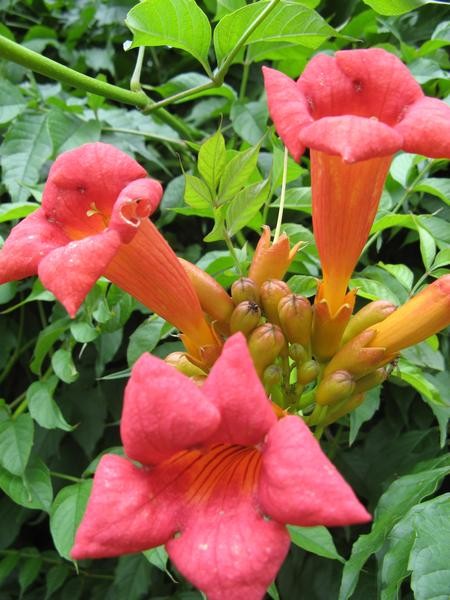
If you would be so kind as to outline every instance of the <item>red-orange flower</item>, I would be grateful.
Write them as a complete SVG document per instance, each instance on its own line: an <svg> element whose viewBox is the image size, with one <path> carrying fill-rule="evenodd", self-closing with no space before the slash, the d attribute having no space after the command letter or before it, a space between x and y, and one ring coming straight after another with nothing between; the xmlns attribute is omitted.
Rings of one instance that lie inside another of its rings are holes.
<svg viewBox="0 0 450 600"><path fill-rule="evenodd" d="M321 524L335 526L369 521L370 516L356 498L350 488L322 452L318 443L302 420L294 415L277 419L254 368L243 336L239 332L226 342L221 355L201 388L157 358L145 354L136 364L126 390L121 430L125 451L130 460L108 454L100 460L86 512L76 536L72 557L76 559L106 557L141 551L165 543L170 557L178 569L211 600L260 600L275 576L288 550L290 539L284 523L312 526Z"/></svg>
<svg viewBox="0 0 450 600"><path fill-rule="evenodd" d="M109 144L96 143L84 145L60 155L51 168L44 191L42 206L13 229L0 254L0 283L38 274L43 283L66 308L70 315L74 316L86 295L99 277L103 275L183 331L197 347L216 344L215 338L205 320L197 295L176 256L159 232L147 217L156 209L162 196L162 187L157 181L148 177L146 172L134 159Z"/></svg>
<svg viewBox="0 0 450 600"><path fill-rule="evenodd" d="M381 49L340 51L333 57L321 53L312 59L297 82L272 69L264 69L269 109L278 133L295 159L299 159L307 145L311 150L311 169L313 204L313 226L323 270L323 296L328 303L331 315L335 314L343 303L349 279L365 243L376 213L380 196L393 154L400 149L432 157L450 157L450 107L440 100L424 96L420 87L400 60L395 56Z"/></svg>

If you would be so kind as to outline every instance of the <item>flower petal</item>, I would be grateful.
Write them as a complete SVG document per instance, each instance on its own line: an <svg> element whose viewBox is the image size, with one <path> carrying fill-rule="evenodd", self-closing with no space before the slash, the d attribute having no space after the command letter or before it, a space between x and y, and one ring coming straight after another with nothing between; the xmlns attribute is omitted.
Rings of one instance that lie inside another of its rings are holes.
<svg viewBox="0 0 450 600"><path fill-rule="evenodd" d="M287 553L290 542L286 529L278 523L266 519L258 512L251 494L235 488L231 485L227 490L219 489L204 503L193 505L179 536L170 540L167 544L168 554L182 574L207 595L208 600L261 600L267 588L275 577Z"/></svg>
<svg viewBox="0 0 450 600"><path fill-rule="evenodd" d="M147 218L155 211L159 204L162 197L163 191L161 184L157 181L147 177L130 182L120 193L114 204L112 215L108 227L118 232L123 243L129 243L133 238L143 219Z"/></svg>
<svg viewBox="0 0 450 600"><path fill-rule="evenodd" d="M83 145L60 155L51 167L43 195L42 206L47 217L65 230L71 238L78 238L101 231L112 213L113 205L123 188L134 180L147 177L146 171L133 158L111 145L98 142Z"/></svg>
<svg viewBox="0 0 450 600"><path fill-rule="evenodd" d="M312 122L313 120L309 112L307 103L303 95L298 89L294 81L282 73L274 69L263 67L263 72L265 83L269 112L278 133L284 143L295 160L298 162L305 149L298 137L299 132L304 125Z"/></svg>
<svg viewBox="0 0 450 600"><path fill-rule="evenodd" d="M0 284L37 274L38 266L43 257L56 248L67 244L69 240L62 230L47 221L42 209L38 209L13 228L0 253Z"/></svg>
<svg viewBox="0 0 450 600"><path fill-rule="evenodd" d="M64 306L71 317L74 317L85 297L97 280L104 272L120 245L120 239L117 233L107 229L105 232L72 242L64 246L55 249L44 258L39 265L38 272L40 278L45 287L49 289Z"/></svg>
<svg viewBox="0 0 450 600"><path fill-rule="evenodd" d="M401 135L394 129L376 120L350 115L343 116L325 117L303 128L299 134L301 142L314 149L335 155L340 155L344 161L351 163L377 157L392 155L401 148L403 140Z"/></svg>
<svg viewBox="0 0 450 600"><path fill-rule="evenodd" d="M263 453L259 490L259 499L263 511L279 522L307 526L325 525L330 526L339 526L370 521L371 517L358 500L352 490L325 455L310 431L299 417L289 416L280 420L269 432Z"/></svg>
<svg viewBox="0 0 450 600"><path fill-rule="evenodd" d="M421 88L404 64L395 55L380 48L345 50L336 53L335 58L337 66L351 82L354 89L355 101L359 107L358 113L344 109L343 113L350 113L368 117L374 117L389 125L395 125L399 117L404 112L404 108L423 96Z"/></svg>
<svg viewBox="0 0 450 600"><path fill-rule="evenodd" d="M317 54L307 65L297 83L298 89L306 99L311 115L315 120L327 116L333 116L345 114L353 114L358 108L357 104L358 98L352 83L339 68L334 57L324 54Z"/></svg>
<svg viewBox="0 0 450 600"><path fill-rule="evenodd" d="M234 444L252 445L261 442L269 429L276 422L276 418L262 385L257 375L246 344L245 338L240 332L227 339L221 355L214 365L207 379L202 388L202 392L218 409L221 415L221 422L213 437L215 441L226 442Z"/></svg>
<svg viewBox="0 0 450 600"><path fill-rule="evenodd" d="M157 511L151 501L155 494L155 488L151 473L138 468L124 458L113 455L106 455L101 459L94 478L94 484L85 514L76 535L75 542L71 554L74 559L111 557L127 553L139 552L166 542L176 530L174 512L177 506L159 501Z"/></svg>
<svg viewBox="0 0 450 600"><path fill-rule="evenodd" d="M203 442L213 434L220 422L220 415L216 408L207 401L200 388L187 377L183 375L160 359L145 353L134 365L131 377L126 388L121 427L121 435L125 450L129 457L147 465L159 463L181 450L188 449Z"/></svg>
<svg viewBox="0 0 450 600"><path fill-rule="evenodd" d="M424 155L433 158L450 158L450 106L435 98L424 97L412 105L407 111L403 119L396 125L395 130L403 136L404 142L402 148L408 152Z"/></svg>

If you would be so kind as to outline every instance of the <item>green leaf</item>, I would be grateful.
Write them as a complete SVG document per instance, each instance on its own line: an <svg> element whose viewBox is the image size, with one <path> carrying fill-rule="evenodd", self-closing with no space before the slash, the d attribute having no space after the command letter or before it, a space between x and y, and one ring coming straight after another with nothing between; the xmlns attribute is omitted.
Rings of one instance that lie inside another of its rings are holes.
<svg viewBox="0 0 450 600"><path fill-rule="evenodd" d="M75 340L80 343L88 343L96 339L99 335L99 330L85 321L75 321L70 324L70 331Z"/></svg>
<svg viewBox="0 0 450 600"><path fill-rule="evenodd" d="M163 84L152 88L165 98L206 84L211 85L211 79L203 74L194 72L182 73L170 79ZM174 102L174 104L180 104L186 102L190 102L195 99L210 96L221 96L230 101L236 100L237 95L233 88L226 84L215 87L210 87L206 89L191 93L189 95Z"/></svg>
<svg viewBox="0 0 450 600"><path fill-rule="evenodd" d="M378 409L379 408L381 387L379 386L370 390L366 394L363 403L350 413L349 445L353 444L358 434L360 428L362 424L370 420Z"/></svg>
<svg viewBox="0 0 450 600"><path fill-rule="evenodd" d="M416 9L427 4L434 3L439 3L434 0L362 0L369 6L378 13L382 15L391 16L401 15Z"/></svg>
<svg viewBox="0 0 450 600"><path fill-rule="evenodd" d="M120 557L115 574L114 583L114 588L119 598L126 598L130 600L140 600L143 596L147 597L151 581L151 567L145 556L141 554L130 556L124 556Z"/></svg>
<svg viewBox="0 0 450 600"><path fill-rule="evenodd" d="M414 279L414 275L412 271L406 265L400 264L386 264L382 262L378 262L377 265L384 269L396 278L403 286L410 293L413 283Z"/></svg>
<svg viewBox="0 0 450 600"><path fill-rule="evenodd" d="M376 512L372 530L369 534L360 536L353 547L351 556L345 565L339 595L339 600L348 600L354 591L358 582L360 572L369 557L380 550L389 533L394 526L411 508L427 496L433 493L450 470L450 456L430 460L418 465L414 473L400 477L394 481L380 499Z"/></svg>
<svg viewBox="0 0 450 600"><path fill-rule="evenodd" d="M420 242L420 248L422 259L424 265L426 270L429 271L433 262L436 252L436 245L435 241L433 237L427 230L422 227L418 227L419 238Z"/></svg>
<svg viewBox="0 0 450 600"><path fill-rule="evenodd" d="M446 248L437 253L432 266L432 270L445 266L450 265L450 248Z"/></svg>
<svg viewBox="0 0 450 600"><path fill-rule="evenodd" d="M192 208L198 209L211 208L213 201L209 187L203 180L190 174L185 174L185 187L184 198L186 203Z"/></svg>
<svg viewBox="0 0 450 600"><path fill-rule="evenodd" d="M251 144L257 144L267 131L268 110L266 99L259 101L246 103L237 101L232 106L230 114L234 131L244 140Z"/></svg>
<svg viewBox="0 0 450 600"><path fill-rule="evenodd" d="M19 552L14 552L14 553L6 555L7 556L0 561L0 586L2 583L15 568L19 560Z"/></svg>
<svg viewBox="0 0 450 600"><path fill-rule="evenodd" d="M2 149L1 163L3 175L3 181L14 202L25 202L31 193L26 186L32 186L38 182L41 168L51 154L52 149L46 124L48 116L44 114L24 113L17 118L10 126L6 134Z"/></svg>
<svg viewBox="0 0 450 600"><path fill-rule="evenodd" d="M55 546L59 554L64 558L70 560L70 552L74 542L75 534L84 513L90 493L93 481L89 480L65 487L58 493L51 508L50 515L50 529Z"/></svg>
<svg viewBox="0 0 450 600"><path fill-rule="evenodd" d="M21 477L12 475L6 470L0 469L0 487L15 503L30 509L39 509L48 512L52 503L53 495L50 473L47 467L39 458L30 462Z"/></svg>
<svg viewBox="0 0 450 600"><path fill-rule="evenodd" d="M165 547L162 545L143 552L143 554L148 561L154 566L160 570L165 572L171 579L173 579L171 574L167 567L168 561L168 555Z"/></svg>
<svg viewBox="0 0 450 600"><path fill-rule="evenodd" d="M38 375L40 374L42 363L45 357L53 345L68 328L71 320L67 317L64 317L53 322L40 332L36 345L34 349L33 359L30 364L30 368L32 372Z"/></svg>
<svg viewBox="0 0 450 600"><path fill-rule="evenodd" d="M23 111L26 105L26 101L23 95L20 93L19 88L11 83L6 79L0 77L0 124L4 124L14 119Z"/></svg>
<svg viewBox="0 0 450 600"><path fill-rule="evenodd" d="M15 475L19 475L23 474L27 465L33 443L34 431L33 421L28 414L21 414L17 419L12 418L0 422L0 464L11 473Z"/></svg>
<svg viewBox="0 0 450 600"><path fill-rule="evenodd" d="M71 352L63 348L59 348L53 355L51 359L51 364L55 373L59 379L68 384L73 383L78 378L79 374L74 364Z"/></svg>
<svg viewBox="0 0 450 600"><path fill-rule="evenodd" d="M50 598L63 584L67 578L70 574L70 570L66 564L60 564L52 567L48 570L46 578L46 592L45 599Z"/></svg>
<svg viewBox="0 0 450 600"><path fill-rule="evenodd" d="M329 37L336 34L335 30L331 27L314 11L300 4L284 2L271 11L267 17L252 33L246 40L245 45L259 42L274 43L282 42L302 45L309 48L317 48ZM219 66L234 48L242 35L267 6L268 2L262 1L244 7L222 18L214 30L214 45ZM236 57L234 62L238 62L240 57Z"/></svg>
<svg viewBox="0 0 450 600"><path fill-rule="evenodd" d="M401 304L400 300L392 290L381 283L367 278L358 277L350 280L349 285L349 289L357 288L357 295L372 300L381 300L379 299L387 300L397 305Z"/></svg>
<svg viewBox="0 0 450 600"><path fill-rule="evenodd" d="M35 580L38 576L42 566L43 562L42 558L37 552L36 556L31 557L27 558L21 563L18 577L21 593L21 598L24 593Z"/></svg>
<svg viewBox="0 0 450 600"><path fill-rule="evenodd" d="M336 549L333 539L327 528L322 526L310 527L288 526L288 529L292 542L305 550L326 558L337 560L341 562L345 562Z"/></svg>
<svg viewBox="0 0 450 600"><path fill-rule="evenodd" d="M233 236L251 221L267 200L270 189L270 185L268 179L261 182L247 187L237 194L227 207L226 218L226 225L229 236Z"/></svg>
<svg viewBox="0 0 450 600"><path fill-rule="evenodd" d="M86 143L90 143L100 140L101 128L100 122L96 120L84 121L74 115L68 114L60 110L54 109L49 113L47 122L49 134L53 145L53 155L56 155L79 146Z"/></svg>
<svg viewBox="0 0 450 600"><path fill-rule="evenodd" d="M210 191L214 195L226 164L226 156L225 141L220 129L201 146L198 157L198 169L201 175L209 187Z"/></svg>
<svg viewBox="0 0 450 600"><path fill-rule="evenodd" d="M221 19L222 17L243 7L246 6L246 0L217 0L217 10L215 15L216 19Z"/></svg>
<svg viewBox="0 0 450 600"><path fill-rule="evenodd" d="M66 431L70 431L74 428L65 420L60 409L53 398L54 391L58 381L56 377L53 377L48 380L35 382L28 387L26 394L30 413L33 419L42 427L49 429L57 428Z"/></svg>
<svg viewBox="0 0 450 600"><path fill-rule="evenodd" d="M127 361L130 368L142 354L147 352L151 353L158 343L162 336L163 329L166 322L160 317L152 316L141 324L130 336L127 351Z"/></svg>
<svg viewBox="0 0 450 600"><path fill-rule="evenodd" d="M401 582L412 573L411 586L415 593L414 597L418 600L441 599L447 598L448 586L450 579L450 555L448 543L450 536L450 494L445 494L412 508L409 512L392 530L387 541L387 548L383 558L381 575L382 579L382 589L381 600L389 600L397 596Z"/></svg>
<svg viewBox="0 0 450 600"><path fill-rule="evenodd" d="M448 205L450 205L450 178L428 178L415 185L412 191L419 191L428 193L437 197L444 201Z"/></svg>
<svg viewBox="0 0 450 600"><path fill-rule="evenodd" d="M438 389L426 378L422 369L411 364L402 359L399 362L399 369L396 371L395 376L411 385L415 389L425 398L431 402L439 406L446 406L445 402L442 399Z"/></svg>
<svg viewBox="0 0 450 600"><path fill-rule="evenodd" d="M27 216L32 213L39 208L39 205L35 203L23 202L15 202L13 203L6 203L0 206L0 223L22 218Z"/></svg>
<svg viewBox="0 0 450 600"><path fill-rule="evenodd" d="M211 41L211 30L209 19L194 0L146 0L133 7L127 15L126 23L134 35L132 47L145 46L170 46L185 50L197 59L202 65L207 73L211 73L208 61L208 54Z"/></svg>
<svg viewBox="0 0 450 600"><path fill-rule="evenodd" d="M295 275L289 279L288 284L292 292L298 294L308 297L314 296L316 294L318 285L318 278L307 275Z"/></svg>
<svg viewBox="0 0 450 600"><path fill-rule="evenodd" d="M238 192L248 183L248 180L256 168L260 146L256 145L234 156L226 165L219 184L218 199L219 204L223 204L233 199Z"/></svg>

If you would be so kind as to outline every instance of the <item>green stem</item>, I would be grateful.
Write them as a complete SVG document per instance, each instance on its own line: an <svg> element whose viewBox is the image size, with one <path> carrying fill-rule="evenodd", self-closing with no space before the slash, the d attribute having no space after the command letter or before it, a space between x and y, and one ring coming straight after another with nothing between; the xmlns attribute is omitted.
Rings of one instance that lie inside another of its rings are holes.
<svg viewBox="0 0 450 600"><path fill-rule="evenodd" d="M122 128L106 127L102 127L103 131L107 131L111 132L128 134L133 135L145 137L153 140L175 145L181 146L185 148L187 147L187 143L185 140L165 137L151 132L146 132L132 129Z"/></svg>
<svg viewBox="0 0 450 600"><path fill-rule="evenodd" d="M223 237L226 244L234 261L239 274L241 277L243 274L242 269L240 263L233 245L229 236L224 226L223 231Z"/></svg>
<svg viewBox="0 0 450 600"><path fill-rule="evenodd" d="M145 109L151 106L153 102L143 91L137 92L127 90L115 85L110 84L80 73L72 69L20 45L0 35L0 57L21 65L52 79L62 82L81 90L99 95L106 98ZM166 111L159 109L160 118L183 135L189 138L193 137L193 131L180 120Z"/></svg>
<svg viewBox="0 0 450 600"><path fill-rule="evenodd" d="M19 323L17 338L16 347L0 377L0 383L4 381L12 369L19 357L21 352L20 345L22 338L24 326L24 310L23 305L20 310Z"/></svg>
<svg viewBox="0 0 450 600"><path fill-rule="evenodd" d="M161 108L178 101L204 91L216 87L218 87L222 84L218 84L212 80L211 81L177 93L162 100L153 103L144 108L144 113L148 113Z"/></svg>
<svg viewBox="0 0 450 600"><path fill-rule="evenodd" d="M50 476L54 477L77 483L79 483L85 481L83 479L61 473L60 472L50 471Z"/></svg>
<svg viewBox="0 0 450 600"><path fill-rule="evenodd" d="M407 187L399 200L394 207L390 214L394 214L398 213L401 208L408 197L415 187L428 172L432 165L432 161L429 161L427 165L420 172L414 180L411 185ZM378 238L381 235L382 231L378 231L370 237L363 249L361 255L365 253L373 244Z"/></svg>
<svg viewBox="0 0 450 600"><path fill-rule="evenodd" d="M274 245L277 242L280 235L283 217L285 199L287 178L288 156L288 151L286 146L284 150L283 170L281 190L280 199L280 203L276 227L273 240Z"/></svg>
<svg viewBox="0 0 450 600"><path fill-rule="evenodd" d="M137 93L143 92L142 91L140 80L143 63L144 56L145 52L145 47L141 46L138 50L138 54L134 70L130 80L130 90Z"/></svg>
<svg viewBox="0 0 450 600"><path fill-rule="evenodd" d="M267 6L244 32L236 43L235 47L233 49L228 55L225 60L220 66L213 79L221 84L222 84L226 74L233 63L234 59L251 35L256 29L267 17L281 0L271 0Z"/></svg>
<svg viewBox="0 0 450 600"><path fill-rule="evenodd" d="M247 48L245 61L244 62L243 66L242 77L239 94L239 99L242 100L244 99L246 94L248 81L251 62L248 58L248 48Z"/></svg>

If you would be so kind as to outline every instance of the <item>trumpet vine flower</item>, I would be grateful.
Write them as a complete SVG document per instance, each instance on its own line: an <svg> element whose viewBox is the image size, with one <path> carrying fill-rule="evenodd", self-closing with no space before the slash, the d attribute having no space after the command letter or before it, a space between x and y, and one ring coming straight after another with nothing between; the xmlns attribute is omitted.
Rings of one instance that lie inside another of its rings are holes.
<svg viewBox="0 0 450 600"><path fill-rule="evenodd" d="M73 317L87 294L100 276L104 276L184 332L192 347L214 347L217 343L205 319L196 293L177 257L162 236L148 218L158 206L162 196L162 187L156 180L149 178L143 167L125 153L108 144L93 142L61 154L52 166L44 189L42 206L13 229L0 252L0 283L38 274L42 282L56 297Z"/></svg>
<svg viewBox="0 0 450 600"><path fill-rule="evenodd" d="M435 158L450 157L450 107L438 99L426 97L406 67L398 58L382 49L338 51L334 57L320 53L312 59L297 82L273 69L265 68L264 73L270 114L278 132L294 159L299 160L306 146L310 148L314 232L323 270L322 301L327 303L331 317L345 304L347 285L367 238L377 211L378 204L393 155L400 149Z"/></svg>
<svg viewBox="0 0 450 600"><path fill-rule="evenodd" d="M74 559L110 557L140 551L164 544L177 569L212 600L259 600L274 578L288 550L289 538L285 523L307 526L324 525L334 526L366 522L370 517L347 484L322 452L318 443L302 420L295 416L277 418L256 374L243 335L238 333L228 339L221 354L201 388L158 358L144 354L136 363L126 389L121 428L121 434L127 458L107 454L101 459L94 478L93 489L71 553Z"/></svg>

